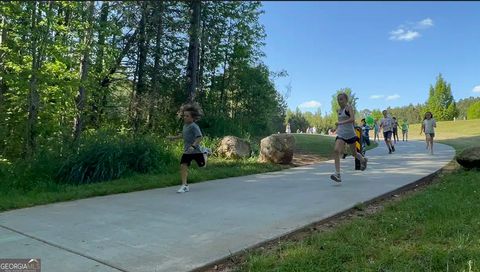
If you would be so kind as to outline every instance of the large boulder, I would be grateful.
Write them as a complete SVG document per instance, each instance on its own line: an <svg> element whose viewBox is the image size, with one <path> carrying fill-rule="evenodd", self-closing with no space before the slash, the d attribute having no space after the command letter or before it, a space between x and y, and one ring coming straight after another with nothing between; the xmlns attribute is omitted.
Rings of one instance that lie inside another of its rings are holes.
<svg viewBox="0 0 480 272"><path fill-rule="evenodd" d="M217 149L217 154L222 157L230 159L247 158L251 156L251 148L250 143L246 140L233 136L227 136L222 139L218 148Z"/></svg>
<svg viewBox="0 0 480 272"><path fill-rule="evenodd" d="M270 162L284 164L288 164L292 162L295 145L295 139L293 135L289 134L275 134L265 138L261 140L260 149L260 154L259 161L264 162Z"/></svg>
<svg viewBox="0 0 480 272"><path fill-rule="evenodd" d="M468 148L463 151L458 155L456 157L457 162L464 167L469 169L473 168L477 168L480 169L480 147L470 147L472 148Z"/></svg>

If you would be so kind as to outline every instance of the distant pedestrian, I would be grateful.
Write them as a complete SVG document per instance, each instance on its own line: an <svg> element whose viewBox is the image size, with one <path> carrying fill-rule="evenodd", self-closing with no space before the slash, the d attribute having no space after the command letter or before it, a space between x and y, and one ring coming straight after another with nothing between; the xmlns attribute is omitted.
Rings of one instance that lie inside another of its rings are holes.
<svg viewBox="0 0 480 272"><path fill-rule="evenodd" d="M370 127L366 122L366 120L364 119L361 120L362 135L361 140L362 138L362 144L361 142L362 147L362 151L365 151L366 146L370 146L369 132L371 128Z"/></svg>
<svg viewBox="0 0 480 272"><path fill-rule="evenodd" d="M387 110L382 111L384 117L380 122L380 128L381 128L383 132L384 140L386 144L390 154L393 152L395 152L395 148L391 140L393 132L393 119L388 114Z"/></svg>
<svg viewBox="0 0 480 272"><path fill-rule="evenodd" d="M392 131L395 145L399 140L398 131L398 122L396 118L397 117L394 117L392 118L393 122L393 129Z"/></svg>
<svg viewBox="0 0 480 272"><path fill-rule="evenodd" d="M379 142L379 121L380 120L376 119L374 121L374 142L377 142L377 139Z"/></svg>
<svg viewBox="0 0 480 272"><path fill-rule="evenodd" d="M423 131L425 133L426 139L427 150L429 150L432 155L434 154L433 147L433 140L435 136L436 121L433 117L432 113L429 111L425 113L423 122L422 123L420 135Z"/></svg>
<svg viewBox="0 0 480 272"><path fill-rule="evenodd" d="M348 95L345 93L340 93L337 97L337 101L340 107L337 113L338 115L338 122L336 122L337 129L336 130L337 135L335 143L334 153L335 167L335 173L330 176L331 179L337 182L341 182L340 167L340 157L343 153L343 150L345 146L345 143L349 145L351 152L352 156L360 161L361 165L361 171L365 170L367 166L368 159L364 157L356 151L355 143L358 139L355 132L354 127L355 118L354 114L354 110L352 106L348 104Z"/></svg>
<svg viewBox="0 0 480 272"><path fill-rule="evenodd" d="M291 132L291 130L290 123L287 123L286 127L286 131L284 131L288 134L292 133Z"/></svg>
<svg viewBox="0 0 480 272"><path fill-rule="evenodd" d="M409 124L407 119L404 119L401 125L402 133L402 140L404 141L408 141L408 136Z"/></svg>

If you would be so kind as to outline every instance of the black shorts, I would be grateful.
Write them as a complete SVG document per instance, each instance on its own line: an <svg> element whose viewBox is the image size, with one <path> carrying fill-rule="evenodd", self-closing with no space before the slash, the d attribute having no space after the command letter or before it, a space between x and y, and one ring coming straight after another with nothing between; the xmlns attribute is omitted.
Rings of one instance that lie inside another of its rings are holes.
<svg viewBox="0 0 480 272"><path fill-rule="evenodd" d="M426 135L428 135L432 138L436 137L435 136L435 133L426 133Z"/></svg>
<svg viewBox="0 0 480 272"><path fill-rule="evenodd" d="M392 135L392 131L386 131L388 132L383 132L384 139L391 139Z"/></svg>
<svg viewBox="0 0 480 272"><path fill-rule="evenodd" d="M348 144L353 144L357 141L359 140L358 137L355 136L355 137L349 139L345 139L338 136L337 135L336 140L340 140L339 139L343 141Z"/></svg>
<svg viewBox="0 0 480 272"><path fill-rule="evenodd" d="M194 160L195 160L198 166L201 167L205 166L205 158L203 153L194 153L192 154L184 154L182 155L180 164L186 164L189 166L191 165L191 161Z"/></svg>

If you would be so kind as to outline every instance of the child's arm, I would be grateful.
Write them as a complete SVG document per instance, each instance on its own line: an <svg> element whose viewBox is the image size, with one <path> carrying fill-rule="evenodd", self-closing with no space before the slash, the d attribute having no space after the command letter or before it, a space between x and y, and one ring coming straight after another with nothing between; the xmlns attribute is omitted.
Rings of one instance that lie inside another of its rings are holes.
<svg viewBox="0 0 480 272"><path fill-rule="evenodd" d="M424 130L425 126L423 122L422 124L420 134L421 135Z"/></svg>
<svg viewBox="0 0 480 272"><path fill-rule="evenodd" d="M192 144L192 146L198 146L202 140L202 138L200 135L199 138L198 136Z"/></svg>
<svg viewBox="0 0 480 272"><path fill-rule="evenodd" d="M177 134L179 135L171 136L167 136L166 138L170 140L176 140L182 138L182 134Z"/></svg>

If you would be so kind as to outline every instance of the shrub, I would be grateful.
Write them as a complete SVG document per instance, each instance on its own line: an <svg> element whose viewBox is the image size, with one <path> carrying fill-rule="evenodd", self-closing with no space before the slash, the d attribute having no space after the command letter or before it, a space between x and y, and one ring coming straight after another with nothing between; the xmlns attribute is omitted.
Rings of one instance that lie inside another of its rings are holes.
<svg viewBox="0 0 480 272"><path fill-rule="evenodd" d="M158 140L148 137L133 138L126 136L105 137L89 139L81 145L79 152L70 156L62 166L56 176L56 180L69 183L80 184L111 180L133 173L145 173L155 171L161 171L167 169L170 164L174 163L176 159L172 151L164 141Z"/></svg>

